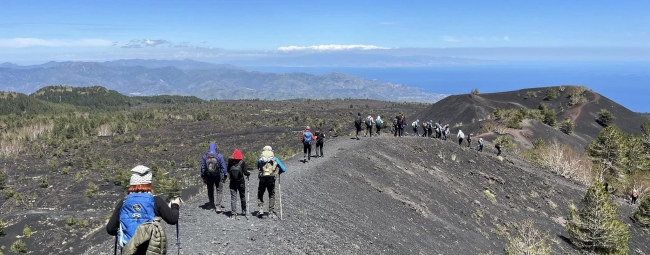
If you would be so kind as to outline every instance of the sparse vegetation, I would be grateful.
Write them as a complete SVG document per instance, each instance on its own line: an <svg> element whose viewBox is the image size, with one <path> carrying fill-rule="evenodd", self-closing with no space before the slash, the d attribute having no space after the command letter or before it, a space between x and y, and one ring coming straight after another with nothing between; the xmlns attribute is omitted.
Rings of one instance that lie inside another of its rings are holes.
<svg viewBox="0 0 650 255"><path fill-rule="evenodd" d="M5 187L5 183L6 177L4 171L0 170L0 189L4 189Z"/></svg>
<svg viewBox="0 0 650 255"><path fill-rule="evenodd" d="M71 216L67 218L66 221L66 225L69 226L73 226L77 223L76 219L72 216Z"/></svg>
<svg viewBox="0 0 650 255"><path fill-rule="evenodd" d="M615 117L611 112L606 109L602 109L600 110L602 111L598 112L598 116L596 120L601 126L606 127L614 123Z"/></svg>
<svg viewBox="0 0 650 255"><path fill-rule="evenodd" d="M23 236L27 238L31 238L33 233L32 232L31 228L27 225L25 225L23 231Z"/></svg>
<svg viewBox="0 0 650 255"><path fill-rule="evenodd" d="M628 245L628 241L630 238L628 226L618 219L618 206L614 203L610 201L609 194L606 190L602 182L596 182L589 187L582 199L583 207L578 210L573 205L569 207L570 212L567 218L566 228L573 244L580 248L588 251L609 254L628 254L629 250Z"/></svg>
<svg viewBox="0 0 650 255"><path fill-rule="evenodd" d="M586 99L585 93L588 89L584 86L571 86L568 90L569 106L573 106L579 104L587 102L587 97Z"/></svg>
<svg viewBox="0 0 650 255"><path fill-rule="evenodd" d="M641 201L639 206L635 211L632 216L633 221L643 228L647 230L650 230L650 196L645 196Z"/></svg>
<svg viewBox="0 0 650 255"><path fill-rule="evenodd" d="M560 92L559 89L553 88L548 88L546 91L546 95L544 99L547 100L552 100L556 99L560 96Z"/></svg>
<svg viewBox="0 0 650 255"><path fill-rule="evenodd" d="M4 237L5 233L4 232L5 224L1 218L0 221L0 237Z"/></svg>
<svg viewBox="0 0 650 255"><path fill-rule="evenodd" d="M560 128L559 126L560 131L561 131L566 134L572 134L575 128L575 123L571 117L567 118L560 123Z"/></svg>
<svg viewBox="0 0 650 255"><path fill-rule="evenodd" d="M479 95L480 94L478 89L476 88L474 88L471 90L471 94L474 95Z"/></svg>
<svg viewBox="0 0 650 255"><path fill-rule="evenodd" d="M22 239L18 239L11 244L10 251L11 252L17 254L27 253L28 252L26 243L21 240Z"/></svg>
<svg viewBox="0 0 650 255"><path fill-rule="evenodd" d="M85 196L89 198L91 198L98 192L99 188L97 185L92 182L88 182L85 192Z"/></svg>
<svg viewBox="0 0 650 255"><path fill-rule="evenodd" d="M502 135L498 137L492 142L495 144L501 142L503 146L503 149L507 149L510 150L515 148L516 146L515 142L512 139L509 135Z"/></svg>
<svg viewBox="0 0 650 255"><path fill-rule="evenodd" d="M551 255L552 247L549 242L549 232L542 233L534 227L534 221L531 219L526 219L517 229L516 236L508 236L508 243L505 248L507 253L510 255Z"/></svg>
<svg viewBox="0 0 650 255"><path fill-rule="evenodd" d="M494 202L498 201L497 200L496 196L489 190L485 189L487 190L484 190L484 193L486 197L490 200Z"/></svg>

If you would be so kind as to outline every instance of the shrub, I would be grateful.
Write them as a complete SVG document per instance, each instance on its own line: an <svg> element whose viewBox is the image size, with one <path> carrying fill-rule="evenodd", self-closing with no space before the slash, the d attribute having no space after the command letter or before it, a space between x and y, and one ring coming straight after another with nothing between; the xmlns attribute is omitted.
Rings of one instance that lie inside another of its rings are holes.
<svg viewBox="0 0 650 255"><path fill-rule="evenodd" d="M560 123L560 127L559 128L563 133L568 134L572 134L575 128L575 124L572 118L569 117Z"/></svg>
<svg viewBox="0 0 650 255"><path fill-rule="evenodd" d="M646 196L646 197L642 199L640 204L636 211L634 212L632 216L632 220L643 228L649 231L650 227L650 196Z"/></svg>
<svg viewBox="0 0 650 255"><path fill-rule="evenodd" d="M67 218L66 221L66 225L69 226L73 226L77 223L76 219L72 216L71 216Z"/></svg>
<svg viewBox="0 0 650 255"><path fill-rule="evenodd" d="M10 248L10 252L18 254L23 253L27 253L28 250L27 249L26 243L19 239L12 244Z"/></svg>
<svg viewBox="0 0 650 255"><path fill-rule="evenodd" d="M0 189L4 189L5 187L5 183L6 177L3 171L0 170Z"/></svg>
<svg viewBox="0 0 650 255"><path fill-rule="evenodd" d="M503 148L506 149L514 149L516 146L515 142L512 139L509 135L503 135L498 137L492 142L495 144L499 143L497 142L502 142Z"/></svg>
<svg viewBox="0 0 650 255"><path fill-rule="evenodd" d="M595 164L598 164L604 172L609 174L620 181L624 180L628 174L625 170L625 156L626 152L625 135L616 125L611 125L601 130L597 138L588 144L585 151L593 158Z"/></svg>
<svg viewBox="0 0 650 255"><path fill-rule="evenodd" d="M41 176L40 179L40 187L43 188L47 188L49 186L47 177L45 176Z"/></svg>
<svg viewBox="0 0 650 255"><path fill-rule="evenodd" d="M558 143L556 140L548 146L542 149L538 150L537 154L540 160L539 162L541 166L551 171L551 172L566 178L577 180L588 185L592 183L595 180L593 164L589 158L586 155L576 152L571 146Z"/></svg>
<svg viewBox="0 0 650 255"><path fill-rule="evenodd" d="M615 117L611 112L606 109L600 109L602 110L598 112L598 116L596 120L597 123L604 127L606 127L610 125L614 122L615 118Z"/></svg>
<svg viewBox="0 0 650 255"><path fill-rule="evenodd" d="M8 199L14 197L16 193L14 190L10 189L5 189L7 190L4 190L5 199Z"/></svg>
<svg viewBox="0 0 650 255"><path fill-rule="evenodd" d="M542 234L541 232L534 227L534 221L531 219L526 219L517 230L517 236L515 237L508 236L508 243L505 248L507 253L510 255L550 255L552 246L549 243L549 235L548 231Z"/></svg>
<svg viewBox="0 0 650 255"><path fill-rule="evenodd" d="M574 86L569 88L568 93L569 102L569 106L572 106L577 104L584 103L587 101L586 97L584 94L587 90L587 88L583 86Z"/></svg>
<svg viewBox="0 0 650 255"><path fill-rule="evenodd" d="M524 99L532 98L533 97L537 97L537 92L535 91L527 91L524 97Z"/></svg>
<svg viewBox="0 0 650 255"><path fill-rule="evenodd" d="M484 190L484 193L487 198L492 201L495 202L497 201L496 197L492 192L491 194L490 190Z"/></svg>
<svg viewBox="0 0 650 255"><path fill-rule="evenodd" d="M27 238L31 238L33 233L32 232L31 228L27 225L25 225L23 231L23 236L25 236Z"/></svg>
<svg viewBox="0 0 650 255"><path fill-rule="evenodd" d="M3 221L2 220L1 218L0 221L0 237L3 237L5 235L4 232L5 225Z"/></svg>
<svg viewBox="0 0 650 255"><path fill-rule="evenodd" d="M612 254L628 254L629 250L628 246L628 242L630 238L628 226L618 219L618 206L609 200L609 192L605 188L602 182L596 182L589 187L582 199L583 207L578 211L573 205L569 207L570 212L565 226L569 234L570 240L578 247L593 252Z"/></svg>
<svg viewBox="0 0 650 255"><path fill-rule="evenodd" d="M546 147L546 141L542 138L541 137L536 139L533 142L533 147L536 149L541 149L545 147Z"/></svg>
<svg viewBox="0 0 650 255"><path fill-rule="evenodd" d="M552 88L548 88L546 91L546 95L544 99L547 100L553 100L558 98L560 94L560 93L559 89Z"/></svg>
<svg viewBox="0 0 650 255"><path fill-rule="evenodd" d="M125 191L130 185L130 176L131 174L129 169L120 169L115 171L117 172L114 174L113 181L114 185L121 186Z"/></svg>
<svg viewBox="0 0 650 255"><path fill-rule="evenodd" d="M479 95L479 90L476 88L475 88L471 90L471 94L474 95Z"/></svg>
<svg viewBox="0 0 650 255"><path fill-rule="evenodd" d="M99 188L97 185L92 182L89 182L85 191L85 193L86 197L91 198L98 192Z"/></svg>

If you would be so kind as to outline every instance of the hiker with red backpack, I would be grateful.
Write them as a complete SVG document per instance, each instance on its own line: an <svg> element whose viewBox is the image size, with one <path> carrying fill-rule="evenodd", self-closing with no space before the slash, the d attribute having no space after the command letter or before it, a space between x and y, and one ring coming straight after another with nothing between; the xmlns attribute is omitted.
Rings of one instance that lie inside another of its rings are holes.
<svg viewBox="0 0 650 255"><path fill-rule="evenodd" d="M269 197L268 217L275 218L274 208L275 204L275 181L277 177L279 179L281 174L287 171L279 158L275 157L271 146L266 145L263 149L261 157L257 160L257 167L259 171L258 202L258 206L259 208L257 216L261 218L264 214L264 193L268 191Z"/></svg>
<svg viewBox="0 0 650 255"><path fill-rule="evenodd" d="M240 150L235 149L231 157L228 161L227 167L230 178L230 183L229 185L231 197L231 212L232 218L236 218L237 214L237 195L239 195L239 199L241 203L242 214L238 214L246 216L248 211L246 200L246 182L245 178L248 179L250 175L250 173L246 165L242 154Z"/></svg>
<svg viewBox="0 0 650 255"><path fill-rule="evenodd" d="M222 205L221 207L223 186L228 176L227 166L222 154L218 152L217 146L215 142L211 142L208 147L208 151L203 156L201 162L201 177L206 185L207 187L209 202L209 207L215 210L216 213L222 213ZM215 204L214 192L215 186L217 193L216 202Z"/></svg>
<svg viewBox="0 0 650 255"><path fill-rule="evenodd" d="M309 161L311 157L312 144L316 139L316 138L312 132L310 131L310 127L306 126L305 132L304 130L301 137L301 140L303 144L304 157L303 158L303 163L305 163Z"/></svg>
<svg viewBox="0 0 650 255"><path fill-rule="evenodd" d="M152 174L150 169L146 166L138 165L131 170L130 185L128 189L126 198L118 202L106 226L107 233L112 236L116 236L116 244L115 251L117 254L117 246L122 247L122 254L166 254L166 240L162 240L165 236L165 227L161 225L160 219L164 220L167 224L174 225L178 223L181 199L177 198L172 199L170 205L160 196L154 196L154 192L152 188Z"/></svg>

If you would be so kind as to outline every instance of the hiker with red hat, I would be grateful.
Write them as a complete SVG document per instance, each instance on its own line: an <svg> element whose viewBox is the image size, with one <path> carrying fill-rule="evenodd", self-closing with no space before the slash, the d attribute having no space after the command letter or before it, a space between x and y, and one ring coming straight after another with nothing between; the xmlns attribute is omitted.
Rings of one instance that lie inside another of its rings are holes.
<svg viewBox="0 0 650 255"><path fill-rule="evenodd" d="M237 195L239 195L239 199L241 202L241 207L242 211L240 215L247 216L246 189L246 180L243 178L249 179L250 173L246 165L242 154L240 150L235 149L230 159L228 159L227 167L228 171L228 175L230 179L231 207L231 213L233 218L237 216Z"/></svg>

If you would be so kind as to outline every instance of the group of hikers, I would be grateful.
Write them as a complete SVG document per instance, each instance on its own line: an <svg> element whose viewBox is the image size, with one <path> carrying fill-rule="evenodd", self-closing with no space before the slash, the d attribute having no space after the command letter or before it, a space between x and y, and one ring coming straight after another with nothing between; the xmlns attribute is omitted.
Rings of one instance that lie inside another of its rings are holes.
<svg viewBox="0 0 650 255"><path fill-rule="evenodd" d="M166 240L161 220L171 225L177 225L181 201L177 196L168 203L160 196L155 196L152 187L152 170L140 164L131 170L130 184L126 197L118 202L106 227L107 233L116 237L116 253L118 245L122 248L122 254L166 254ZM207 189L208 200L207 209L213 210L217 213L223 213L222 201L224 184L229 180L231 202L230 207L231 218L236 218L239 214L248 217L249 211L246 195L247 190L250 190L250 172L240 149L235 149L227 162L219 151L215 142L210 142L206 153L201 156L200 176ZM262 148L262 152L256 163L259 183L257 195L258 217L275 218L275 195L276 179L280 180L280 175L288 171L281 160L275 156L272 147L267 145ZM303 148L303 163L309 162L311 158L312 145L316 144L316 157L324 157L323 148L326 134L320 130L313 133L307 125L300 138ZM432 121L421 123L417 120L412 123L414 136L419 136L418 127L422 127L424 133L420 136L447 140L449 133L449 125L443 126ZM366 130L364 136L380 135L383 122L379 115L375 120L370 114L364 119L359 112L355 121L357 141L365 123ZM403 114L394 118L391 133L395 136L403 137L406 125L405 118ZM466 135L459 129L457 136L459 145L465 141L470 148L473 134ZM268 213L264 214L264 194L268 192ZM483 139L479 138L476 150L482 151L484 144ZM496 143L497 155L501 155L502 143ZM237 212L237 202L240 203L241 213ZM373 125L376 129L373 133Z"/></svg>
<svg viewBox="0 0 650 255"><path fill-rule="evenodd" d="M420 119L416 119L411 125L413 129L413 135L418 137L437 138L443 140L447 140L450 133L450 129L449 124L443 125L432 120L420 123ZM354 123L356 130L356 139L359 140L365 123L365 132L364 137L368 136L372 137L373 134L373 125L376 129L375 136L380 136L383 122L379 114L375 120L370 114L364 119L359 111L356 117ZM393 120L390 133L397 137L404 137L404 129L407 125L404 115L397 115ZM460 129L457 134L457 138L460 146L465 140L467 143L467 147L471 148L471 144L474 134L465 135ZM503 142L498 142L494 145L497 150L497 157L502 155ZM484 147L484 142L483 138L479 138L478 143L475 149L482 152ZM422 129L422 135L420 135L419 130L420 126Z"/></svg>
<svg viewBox="0 0 650 255"><path fill-rule="evenodd" d="M168 225L177 225L179 217L180 206L182 202L180 198L174 196L168 204L162 196L155 196L152 187L152 173L150 168L139 164L131 170L130 185L127 191L127 196L118 202L107 224L106 229L109 235L116 236L115 253L117 253L117 246L121 247L121 254L166 254L167 244L164 228L160 223L163 219ZM208 208L220 214L224 209L221 205L223 186L230 179L229 185L231 198L231 217L236 218L239 214L248 217L249 210L246 197L246 183L250 187L250 172L240 149L235 149L227 162L219 151L216 143L212 142L208 146L208 150L201 158L200 176L207 189L208 201ZM272 147L267 145L263 147L261 155L257 161L257 165L259 185L257 194L258 210L257 217L275 218L275 194L276 180L280 181L280 175L288 171L281 160L275 156ZM305 144L317 141L322 134L320 145L316 142L322 157L322 143L324 143L324 135L319 130L313 135L307 126L302 137L302 141L305 146L305 151L312 149ZM264 214L264 194L268 192L268 213ZM237 213L237 202L241 203L241 213Z"/></svg>

